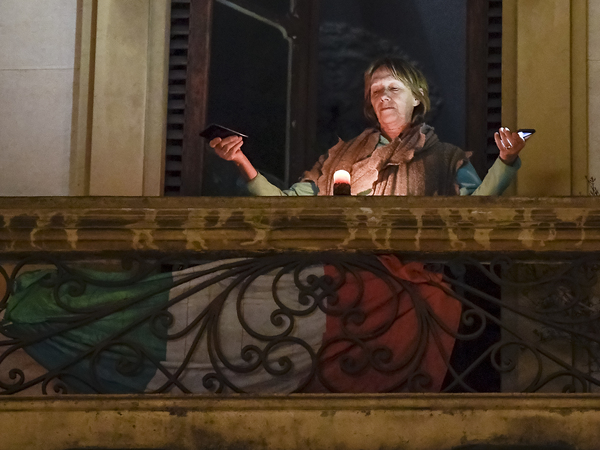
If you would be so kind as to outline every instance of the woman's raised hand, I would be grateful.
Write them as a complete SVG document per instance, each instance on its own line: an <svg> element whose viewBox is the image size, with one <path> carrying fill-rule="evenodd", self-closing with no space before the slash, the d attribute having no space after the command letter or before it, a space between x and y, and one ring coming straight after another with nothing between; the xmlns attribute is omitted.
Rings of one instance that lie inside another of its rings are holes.
<svg viewBox="0 0 600 450"><path fill-rule="evenodd" d="M241 150L243 143L243 138L239 136L235 135L233 136L229 136L223 139L221 138L216 138L210 141L209 144L215 151L218 156L225 160L234 162L238 167L243 176L248 180L254 179L258 174L257 170L256 170Z"/></svg>
<svg viewBox="0 0 600 450"><path fill-rule="evenodd" d="M525 140L521 138L517 132L511 132L508 128L502 127L493 135L497 146L500 151L500 157L502 161L511 166L516 160L520 152L525 146Z"/></svg>
<svg viewBox="0 0 600 450"><path fill-rule="evenodd" d="M210 141L209 144L215 151L218 156L225 160L231 161L239 163L241 162L244 156L241 150L243 143L243 138L239 136L234 135L223 138L216 138Z"/></svg>

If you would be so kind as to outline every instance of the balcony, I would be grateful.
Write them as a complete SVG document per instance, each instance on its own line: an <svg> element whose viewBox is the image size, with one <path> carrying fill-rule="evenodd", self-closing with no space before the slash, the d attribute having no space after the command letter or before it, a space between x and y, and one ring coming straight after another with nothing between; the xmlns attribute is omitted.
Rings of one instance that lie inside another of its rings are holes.
<svg viewBox="0 0 600 450"><path fill-rule="evenodd" d="M600 423L598 393L600 384L600 287L599 283L600 209L596 198L333 198L0 198L0 293L4 315L0 353L0 394L6 394L0 413L6 423L40 421L50 430L62 420L79 439L69 441L61 431L54 434L53 448L102 446L101 434L116 426L124 439L111 444L131 448L190 448L202 444L256 448L379 448L383 446L449 449L472 443L498 444L535 443L595 448L594 431ZM17 425L0 448L50 448ZM153 441L144 431L159 425L165 432ZM93 414L104 415L105 423L94 422ZM260 427L248 427L249 420L258 420ZM356 429L373 430L356 437Z"/></svg>

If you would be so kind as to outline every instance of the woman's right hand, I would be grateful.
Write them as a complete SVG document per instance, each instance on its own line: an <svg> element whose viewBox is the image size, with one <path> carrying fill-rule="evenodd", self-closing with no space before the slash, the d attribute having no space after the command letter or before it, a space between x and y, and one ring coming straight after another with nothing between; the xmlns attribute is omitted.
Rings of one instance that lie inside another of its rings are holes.
<svg viewBox="0 0 600 450"><path fill-rule="evenodd" d="M241 150L243 143L243 138L239 136L235 135L233 136L229 136L223 139L219 138L215 138L208 143L215 151L218 156L225 160L234 162L238 167L243 176L249 181L255 178L258 174L257 170L256 170Z"/></svg>
<svg viewBox="0 0 600 450"><path fill-rule="evenodd" d="M232 161L237 163L241 163L244 156L241 150L243 143L243 138L239 136L234 135L223 138L216 138L210 141L209 145L214 149L216 154L223 159L228 161Z"/></svg>

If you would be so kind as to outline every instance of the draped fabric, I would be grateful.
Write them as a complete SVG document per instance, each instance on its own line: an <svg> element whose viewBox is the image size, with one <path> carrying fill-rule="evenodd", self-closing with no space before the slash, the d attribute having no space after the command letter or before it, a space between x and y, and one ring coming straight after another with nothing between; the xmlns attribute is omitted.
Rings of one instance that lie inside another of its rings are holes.
<svg viewBox="0 0 600 450"><path fill-rule="evenodd" d="M262 274L245 287L237 274L227 275L228 265L245 264L245 260L220 260L180 271L153 275L127 284L125 274L86 271L86 286L72 281L58 286L56 270L43 270L27 273L18 278L0 328L5 335L26 343L24 350L48 371L49 377L59 377L74 393L137 393L163 391L179 394L186 392L207 393L206 378L218 371L229 381L224 392L285 393L296 391L373 392L412 390L439 391L453 346L461 310L460 303L446 293L440 274L429 272L419 263L402 264L395 256L379 256L380 265L373 270L355 270L341 275L336 265L308 264L297 275L289 271L282 275L278 269ZM311 306L297 285L325 281L335 279L336 295ZM280 316L282 304L300 313L293 318L293 327L287 336L277 338L286 325L273 319ZM247 370L252 364L253 348L263 353L264 363ZM289 371L277 375L278 362L288 358L292 364ZM306 386L316 367L317 376Z"/></svg>
<svg viewBox="0 0 600 450"><path fill-rule="evenodd" d="M23 348L34 360L50 372L55 371L74 393L94 393L100 391L120 394L142 392L155 373L157 367L151 362L164 360L166 355L166 330L153 329L151 321L139 319L166 308L173 277L168 273L147 277L125 287L118 285L127 279L127 274L116 272L81 271L83 277L90 281L82 293L79 282L65 282L61 287L56 286L57 272L54 268L25 273L17 278L0 327L4 335L31 343ZM91 319L76 326L77 321L87 317ZM143 352L145 357L139 358L139 351Z"/></svg>
<svg viewBox="0 0 600 450"><path fill-rule="evenodd" d="M428 271L418 262L402 263L394 256L386 255L378 257L387 270L397 278L397 282L391 285L383 279L368 271L345 275L345 282L338 292L337 313L328 315L321 360L321 381L328 389L354 393L419 391L440 392L452 352L461 315L461 304L442 288L449 287L442 280L441 274ZM341 276L334 266L325 266L325 273L336 280Z"/></svg>

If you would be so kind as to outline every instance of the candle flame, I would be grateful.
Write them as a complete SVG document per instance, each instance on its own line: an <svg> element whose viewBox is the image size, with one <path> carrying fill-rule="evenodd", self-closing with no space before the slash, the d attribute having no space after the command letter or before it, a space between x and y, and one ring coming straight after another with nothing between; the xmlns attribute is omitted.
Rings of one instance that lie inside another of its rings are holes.
<svg viewBox="0 0 600 450"><path fill-rule="evenodd" d="M350 184L350 174L345 170L337 170L334 174L334 184L337 183L341 183Z"/></svg>

